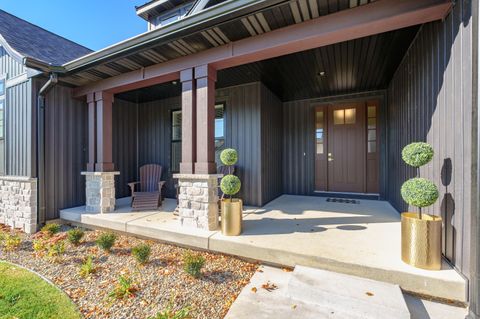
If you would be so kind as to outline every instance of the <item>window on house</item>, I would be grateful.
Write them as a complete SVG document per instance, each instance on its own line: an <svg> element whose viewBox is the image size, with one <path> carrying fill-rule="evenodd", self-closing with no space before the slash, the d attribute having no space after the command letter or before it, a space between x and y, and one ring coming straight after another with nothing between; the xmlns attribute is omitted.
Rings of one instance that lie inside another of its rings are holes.
<svg viewBox="0 0 480 319"><path fill-rule="evenodd" d="M367 118L368 123L367 134L368 146L367 144L368 153L374 153L376 152L377 140L376 134L377 124L377 114L376 106L368 106L367 109Z"/></svg>
<svg viewBox="0 0 480 319"><path fill-rule="evenodd" d="M152 20L156 28L161 27L176 21L182 18L183 18L190 8L192 4L193 3L190 3L185 5L171 10L157 17Z"/></svg>
<svg viewBox="0 0 480 319"><path fill-rule="evenodd" d="M182 115L181 110L172 111L172 121L171 144L171 168L172 172L179 172L181 157L182 125ZM215 126L214 130L215 144L215 159L217 163L221 163L219 161L220 152L225 148L225 107L224 103L219 103L215 105Z"/></svg>
<svg viewBox="0 0 480 319"><path fill-rule="evenodd" d="M4 113L5 107L5 97L6 93L5 80L4 78L0 80L0 175L4 175L5 173L5 111Z"/></svg>

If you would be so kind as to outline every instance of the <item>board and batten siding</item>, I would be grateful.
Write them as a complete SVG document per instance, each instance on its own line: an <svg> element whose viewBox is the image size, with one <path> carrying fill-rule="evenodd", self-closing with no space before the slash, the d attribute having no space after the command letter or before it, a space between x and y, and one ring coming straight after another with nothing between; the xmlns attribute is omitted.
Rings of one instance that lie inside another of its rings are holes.
<svg viewBox="0 0 480 319"><path fill-rule="evenodd" d="M435 22L424 25L421 29L395 74L388 88L388 107L387 111L388 141L387 163L388 169L387 198L398 211L417 210L413 207L409 207L401 198L400 189L404 181L415 176L415 169L407 166L401 159L401 151L404 146L415 141L426 141L434 147L435 155L431 163L420 169L420 175L433 181L438 187L441 194L436 204L423 210L429 213L442 216L444 220L443 253L464 275L469 276L470 219L471 215L472 111L472 41L471 1L457 1L450 15L442 22Z"/></svg>
<svg viewBox="0 0 480 319"><path fill-rule="evenodd" d="M127 183L138 181L137 145L137 104L135 103L115 98L113 103L112 122L112 129L113 133L112 142L112 155L115 170L121 173L115 177L115 187L116 197L118 198L131 196L130 189Z"/></svg>
<svg viewBox="0 0 480 319"><path fill-rule="evenodd" d="M10 56L4 47L0 45L0 75L7 75L7 79L13 78L26 72L26 68L20 63L15 59Z"/></svg>
<svg viewBox="0 0 480 319"><path fill-rule="evenodd" d="M59 218L59 210L72 207L85 205L85 177L80 174L86 169L88 140L87 135L87 113L88 109L85 101L77 100L72 98L72 88L58 84L46 95L45 104L45 191L46 220ZM33 84L34 88L35 102L39 90L46 80L34 79Z"/></svg>

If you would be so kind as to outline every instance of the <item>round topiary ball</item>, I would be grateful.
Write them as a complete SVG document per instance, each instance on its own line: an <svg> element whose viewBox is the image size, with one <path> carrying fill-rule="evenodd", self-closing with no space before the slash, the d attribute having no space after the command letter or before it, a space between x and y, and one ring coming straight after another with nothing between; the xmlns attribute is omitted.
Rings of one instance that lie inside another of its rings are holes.
<svg viewBox="0 0 480 319"><path fill-rule="evenodd" d="M223 177L221 181L220 186L221 189L224 194L232 196L236 194L240 191L241 186L241 182L239 178L237 176L233 175L227 175Z"/></svg>
<svg viewBox="0 0 480 319"><path fill-rule="evenodd" d="M236 150L231 148L227 148L222 151L220 155L220 158L223 164L228 166L233 165L237 162L238 158L238 155Z"/></svg>
<svg viewBox="0 0 480 319"><path fill-rule="evenodd" d="M421 142L415 142L417 143L412 143L404 147L402 151L402 159L409 165L415 167L419 167L424 165L431 161L434 155L434 151L431 145L427 143Z"/></svg>
<svg viewBox="0 0 480 319"><path fill-rule="evenodd" d="M439 193L436 185L432 182L426 179L422 178L412 178L404 183L401 188L401 195L404 200L409 204L416 207L426 207L431 205L435 203L439 196Z"/></svg>

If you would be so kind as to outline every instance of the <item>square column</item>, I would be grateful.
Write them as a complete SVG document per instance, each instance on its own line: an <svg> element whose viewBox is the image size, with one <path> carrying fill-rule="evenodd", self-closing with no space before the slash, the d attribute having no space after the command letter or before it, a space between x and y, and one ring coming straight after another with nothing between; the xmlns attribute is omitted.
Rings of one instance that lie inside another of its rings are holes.
<svg viewBox="0 0 480 319"><path fill-rule="evenodd" d="M115 211L115 185L114 176L121 174L118 172L82 172L82 175L86 175L86 211L88 212L107 213Z"/></svg>
<svg viewBox="0 0 480 319"><path fill-rule="evenodd" d="M196 90L196 100L197 104L196 111L196 139L197 143L196 148L196 153L195 174L211 174L216 172L214 141L215 100L215 85L217 73L215 69L208 65L203 65L195 68Z"/></svg>
<svg viewBox="0 0 480 319"><path fill-rule="evenodd" d="M88 113L88 156L87 171L91 171L91 172L95 171L96 153L96 111L94 93L90 93L87 95Z"/></svg>
<svg viewBox="0 0 480 319"><path fill-rule="evenodd" d="M180 72L180 80L182 84L182 159L180 165L180 173L187 174L194 174L194 167L196 159L196 96L193 69L189 68Z"/></svg>
<svg viewBox="0 0 480 319"><path fill-rule="evenodd" d="M215 230L218 228L219 220L218 197L218 180L221 175L213 174L176 174L172 177L178 178L180 190L179 195L179 218L182 226L202 229L207 230Z"/></svg>
<svg viewBox="0 0 480 319"><path fill-rule="evenodd" d="M96 156L95 171L100 172L104 172L113 171L114 167L112 156L112 112L113 96L111 93L103 92L95 92L96 112Z"/></svg>

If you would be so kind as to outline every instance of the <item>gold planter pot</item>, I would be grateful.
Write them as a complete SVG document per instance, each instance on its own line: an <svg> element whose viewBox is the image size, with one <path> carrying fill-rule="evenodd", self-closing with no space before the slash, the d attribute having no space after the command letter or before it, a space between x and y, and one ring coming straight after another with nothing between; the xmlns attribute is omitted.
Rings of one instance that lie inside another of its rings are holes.
<svg viewBox="0 0 480 319"><path fill-rule="evenodd" d="M241 199L223 199L221 202L221 226L222 234L228 236L236 236L241 234L242 230L242 223L243 203Z"/></svg>
<svg viewBox="0 0 480 319"><path fill-rule="evenodd" d="M442 217L424 214L420 220L418 213L406 212L401 214L401 246L402 260L406 263L415 267L430 270L441 270L441 248L442 226Z"/></svg>

